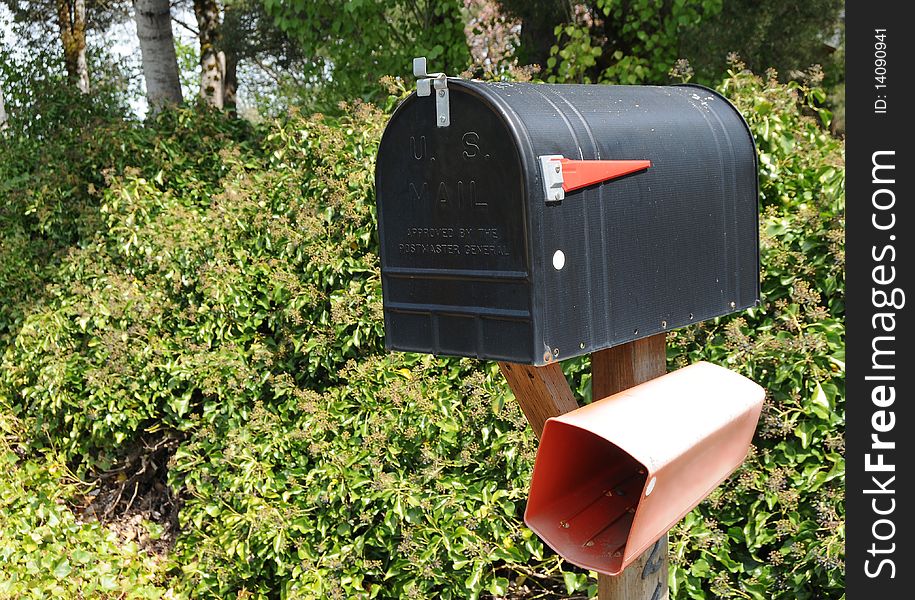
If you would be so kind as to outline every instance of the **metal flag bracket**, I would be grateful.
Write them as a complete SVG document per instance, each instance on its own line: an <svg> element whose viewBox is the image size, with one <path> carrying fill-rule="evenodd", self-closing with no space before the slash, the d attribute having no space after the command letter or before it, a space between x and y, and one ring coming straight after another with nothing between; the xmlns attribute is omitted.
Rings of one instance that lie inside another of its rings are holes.
<svg viewBox="0 0 915 600"><path fill-rule="evenodd" d="M546 203L561 201L565 198L565 193L642 171L651 167L651 160L575 160L567 159L560 155L540 155L539 159Z"/></svg>

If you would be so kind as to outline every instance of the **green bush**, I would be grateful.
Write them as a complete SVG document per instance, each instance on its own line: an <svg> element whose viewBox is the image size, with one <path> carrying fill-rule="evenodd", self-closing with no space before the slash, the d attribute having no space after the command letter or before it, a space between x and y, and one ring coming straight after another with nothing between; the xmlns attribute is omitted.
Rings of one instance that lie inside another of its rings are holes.
<svg viewBox="0 0 915 600"><path fill-rule="evenodd" d="M170 437L181 441L168 466L168 482L184 502L180 515L181 532L169 562L170 585L189 595L204 597L475 597L479 595L595 594L596 579L558 559L521 522L535 443L495 366L464 360L384 354L372 179L376 149L386 114L359 103L338 119L293 115L256 127L201 109L167 111L146 126L120 121L101 123L50 170L30 171L28 184L0 190L10 201L3 218L19 227L16 242L2 246L2 304L17 308L0 316L0 395L25 421L34 449L51 448L81 475L112 467L149 439ZM756 136L761 156L763 304L743 315L681 330L670 335L671 367L703 359L726 365L764 384L770 394L754 452L739 474L684 520L672 534L673 584L676 597L836 598L841 595L844 533L842 435L844 419L844 148L810 116L818 91L745 74L736 66L721 88L746 115ZM43 228L29 207L59 207L65 189L85 208ZM565 365L578 392L589 397L587 360ZM40 270L29 265L31 249L53 239L53 250ZM27 305L13 300L20 280L34 290Z"/></svg>
<svg viewBox="0 0 915 600"><path fill-rule="evenodd" d="M166 593L164 564L138 549L136 542L121 540L115 532L95 522L83 522L68 508L67 503L86 491L60 458L51 452L40 452L28 458L22 457L30 452L25 439L27 429L21 421L11 416L9 407L0 403L0 467L4 473L0 486L0 598L43 598L52 597L75 598L160 598Z"/></svg>
<svg viewBox="0 0 915 600"><path fill-rule="evenodd" d="M123 148L98 134L103 131L121 142L128 130L120 124L125 112L122 100L102 78L91 96L85 97L68 85L56 49L44 47L32 48L30 53L11 53L0 44L0 73L9 121L0 133L0 247L0 339L0 349L7 347L21 325L25 315L44 295L44 285L53 278L55 270L69 247L92 235L97 225L97 204L87 190L103 187L103 166L115 161ZM107 70L99 68L98 73L103 77Z"/></svg>
<svg viewBox="0 0 915 600"><path fill-rule="evenodd" d="M484 590L502 596L512 580L557 567L556 558L544 558L544 546L520 521L535 443L514 403L498 411L505 399L494 368L478 371L467 361L440 361L432 358L399 355L354 361L342 372L346 382L320 393L298 387L289 375L271 379L272 398L255 406L243 426L216 424L177 452L171 482L188 490L189 499L182 514L183 535L175 552L183 577L197 595L232 595L241 587L260 598L277 591L284 597L333 598L373 597L448 598L475 597Z"/></svg>
<svg viewBox="0 0 915 600"><path fill-rule="evenodd" d="M81 205L80 212L51 220L48 226L25 229L22 246L27 248L52 243L57 248L40 276L44 287L29 301L29 314L16 325L14 342L5 348L2 379L14 407L35 417L36 439L46 439L71 459L107 466L139 432L158 421L182 431L192 392L182 385L193 376L194 366L169 354L176 351L204 361L203 354L187 352L187 344L208 342L186 328L186 286L174 285L176 272L155 271L160 267L184 265L183 280L208 257L192 244L205 226L194 220L191 208L214 194L224 166L218 152L231 130L241 128L217 116L163 115L154 134L133 125L114 123L74 142L85 150L83 161L66 169L66 155L30 179L33 186L20 194L10 194L9 212L28 225L33 212L72 201ZM16 254L3 260L8 273L30 273L34 266ZM164 185L165 164L172 184L183 189L178 198ZM95 136L121 141L120 152L113 152ZM68 230L72 238L68 245L59 232ZM147 236L163 246L143 245Z"/></svg>

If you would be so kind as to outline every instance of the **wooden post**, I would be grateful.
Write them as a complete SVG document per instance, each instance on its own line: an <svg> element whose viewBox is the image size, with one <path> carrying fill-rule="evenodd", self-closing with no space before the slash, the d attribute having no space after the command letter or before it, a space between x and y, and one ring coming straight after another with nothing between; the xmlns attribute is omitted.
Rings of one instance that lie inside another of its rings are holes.
<svg viewBox="0 0 915 600"><path fill-rule="evenodd" d="M619 392L662 375L666 373L666 334L659 334L597 352L591 354L592 384L592 399L597 400Z"/></svg>
<svg viewBox="0 0 915 600"><path fill-rule="evenodd" d="M666 334L658 334L592 354L592 395L595 401L664 374L666 370ZM540 438L546 419L577 409L578 405L558 362L542 367L500 362L499 366L534 432ZM668 576L667 535L657 543L617 577L599 575L599 600L668 600Z"/></svg>
<svg viewBox="0 0 915 600"><path fill-rule="evenodd" d="M591 354L592 382L592 398L597 400L619 392L664 374L666 370L666 334L659 334ZM598 599L603 600L665 600L669 597L668 588L668 540L666 534L649 550L616 577L600 574L598 578Z"/></svg>
<svg viewBox="0 0 915 600"><path fill-rule="evenodd" d="M558 416L576 409L578 405L559 364L555 363L542 367L537 367L513 363L500 362L499 366L536 436L540 437L547 418Z"/></svg>

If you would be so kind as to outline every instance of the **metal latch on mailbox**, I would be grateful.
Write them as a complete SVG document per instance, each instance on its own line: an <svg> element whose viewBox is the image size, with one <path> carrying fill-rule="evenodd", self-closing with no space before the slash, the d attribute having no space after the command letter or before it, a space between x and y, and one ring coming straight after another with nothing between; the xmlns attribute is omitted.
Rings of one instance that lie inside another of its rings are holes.
<svg viewBox="0 0 915 600"><path fill-rule="evenodd" d="M651 167L651 160L575 160L567 159L561 155L543 155L539 157L540 162L546 202L556 202L564 199L565 193L641 171Z"/></svg>
<svg viewBox="0 0 915 600"><path fill-rule="evenodd" d="M426 57L413 58L413 68L414 76L418 78L417 83L417 96L424 97L431 95L434 87L436 103L436 127L448 127L450 123L450 114L449 91L447 85L447 76L443 73L427 73Z"/></svg>

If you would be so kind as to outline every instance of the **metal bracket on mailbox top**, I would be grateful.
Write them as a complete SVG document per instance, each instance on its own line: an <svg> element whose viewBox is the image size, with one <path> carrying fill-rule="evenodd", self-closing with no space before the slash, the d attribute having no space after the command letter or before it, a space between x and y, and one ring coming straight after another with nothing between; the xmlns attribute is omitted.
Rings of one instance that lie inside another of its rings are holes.
<svg viewBox="0 0 915 600"><path fill-rule="evenodd" d="M539 157L546 202L557 202L563 200L565 196L565 192L563 187L564 181L561 161L564 157L561 155L543 155Z"/></svg>
<svg viewBox="0 0 915 600"><path fill-rule="evenodd" d="M417 95L423 97L431 95L434 87L436 104L436 126L441 127L448 127L450 123L449 92L447 85L447 76L443 73L427 73L426 57L413 58L413 75L418 78L417 83Z"/></svg>

